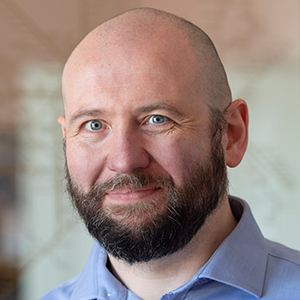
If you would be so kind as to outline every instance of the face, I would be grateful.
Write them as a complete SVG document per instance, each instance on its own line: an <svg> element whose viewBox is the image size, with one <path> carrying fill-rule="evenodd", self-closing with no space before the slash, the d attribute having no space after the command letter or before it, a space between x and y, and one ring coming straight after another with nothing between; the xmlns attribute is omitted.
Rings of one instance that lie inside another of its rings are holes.
<svg viewBox="0 0 300 300"><path fill-rule="evenodd" d="M65 118L64 122L66 145L66 155L71 176L80 186L84 191L88 191L95 183L103 182L117 174L129 174L136 170L145 170L152 174L172 178L178 187L183 185L183 179L190 171L189 167L193 161L202 162L209 157L211 135L209 109L200 95L194 92L194 61L190 59L183 59L186 55L163 53L161 46L159 49L138 51L134 54L129 53L128 57L117 49L113 49L109 57L94 58L90 61L84 62L84 53L77 59L83 61L81 65L70 70L65 79L64 84ZM107 195L107 201L118 201L119 197L114 199L113 195ZM90 58L96 55L92 53L86 53ZM182 49L181 53L188 50Z"/></svg>
<svg viewBox="0 0 300 300"><path fill-rule="evenodd" d="M68 190L74 204L92 236L97 239L104 248L115 257L125 261L130 264L146 262L173 254L187 245L203 225L206 219L217 207L225 193L227 182L226 170L224 166L224 157L220 140L220 131L217 131L212 143L211 161L202 165L196 164L190 175L186 178L183 188L175 188L174 183L171 179L152 175L145 172L139 172L128 175L118 175L100 184L95 185L88 193L83 192L71 178L67 168ZM130 204L103 205L106 193L117 193L125 188L133 193L148 187L155 186L164 191L165 195L160 194L152 197L146 201L135 202Z"/></svg>
<svg viewBox="0 0 300 300"><path fill-rule="evenodd" d="M112 49L109 56L97 58L90 53L85 53L80 57L93 57L67 72L64 85L65 105L65 118L60 119L65 135L69 190L74 202L92 234L103 244L110 253L131 263L139 261L147 261L167 255L185 246L203 224L206 218L215 208L226 190L226 174L220 132L216 135L217 139L212 139L212 132L209 109L204 100L194 92L194 63L191 58L187 59L187 49L178 49L179 53L173 54L161 46L158 52L152 47L150 51L146 44L144 51L135 51L127 56L117 48ZM134 244L135 251L131 251Z"/></svg>

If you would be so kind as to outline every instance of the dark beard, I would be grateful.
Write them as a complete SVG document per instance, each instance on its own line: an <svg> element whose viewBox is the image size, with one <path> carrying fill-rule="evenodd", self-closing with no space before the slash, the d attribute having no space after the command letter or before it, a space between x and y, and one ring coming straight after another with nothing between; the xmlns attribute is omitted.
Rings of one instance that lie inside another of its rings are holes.
<svg viewBox="0 0 300 300"><path fill-rule="evenodd" d="M172 179L167 179L140 172L129 175L118 175L103 183L95 185L89 192L83 192L71 178L67 168L67 187L73 203L86 225L91 235L112 255L131 264L142 262L146 262L173 254L187 245L203 225L208 216L213 212L226 193L227 189L227 176L220 134L214 134L211 145L211 154L207 162L202 165L195 165L191 171L189 177L185 179L183 188L176 188ZM103 206L103 196L108 191L116 190L123 186L129 186L133 191L153 183L165 190L166 199L153 199L139 203L114 206ZM136 222L132 223L128 222L128 218L133 218Z"/></svg>

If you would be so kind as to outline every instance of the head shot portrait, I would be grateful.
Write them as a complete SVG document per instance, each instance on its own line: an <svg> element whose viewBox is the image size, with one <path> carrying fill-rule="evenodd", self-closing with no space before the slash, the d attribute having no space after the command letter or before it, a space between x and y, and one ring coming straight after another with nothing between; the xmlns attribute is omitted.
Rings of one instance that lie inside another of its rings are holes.
<svg viewBox="0 0 300 300"><path fill-rule="evenodd" d="M95 243L82 273L46 294L41 300L68 299L145 299L299 299L300 253L280 244L270 241L263 236L246 200L229 195L229 182L227 168L235 168L241 163L247 149L249 116L247 102L241 98L233 99L224 66L210 37L196 25L178 16L153 8L137 8L113 17L93 30L81 41L68 58L62 74L62 90L64 114L57 119L62 129L67 188L71 201Z"/></svg>

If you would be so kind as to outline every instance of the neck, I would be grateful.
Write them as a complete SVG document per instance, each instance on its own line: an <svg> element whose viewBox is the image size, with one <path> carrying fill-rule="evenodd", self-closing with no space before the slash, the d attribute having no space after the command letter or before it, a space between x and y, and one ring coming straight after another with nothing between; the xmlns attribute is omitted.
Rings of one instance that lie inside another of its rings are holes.
<svg viewBox="0 0 300 300"><path fill-rule="evenodd" d="M175 289L181 286L190 280L209 259L223 241L232 231L237 224L233 216L230 208L228 198L219 205L219 207L207 219L204 225L188 245L183 249L165 258L149 262L130 265L123 261L117 259L109 254L109 268L113 275L125 285L129 289L138 296L144 300L155 300L160 299L162 295Z"/></svg>

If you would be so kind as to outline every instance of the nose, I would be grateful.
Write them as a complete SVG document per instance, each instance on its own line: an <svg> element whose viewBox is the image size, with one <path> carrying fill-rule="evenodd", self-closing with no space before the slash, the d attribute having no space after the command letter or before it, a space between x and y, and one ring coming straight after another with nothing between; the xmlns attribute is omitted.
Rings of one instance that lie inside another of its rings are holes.
<svg viewBox="0 0 300 300"><path fill-rule="evenodd" d="M147 168L151 161L149 153L145 150L145 143L142 136L137 132L133 130L115 130L108 139L109 139L109 152L107 158L107 166L109 170L121 174L127 174L131 173L136 170L141 169Z"/></svg>

